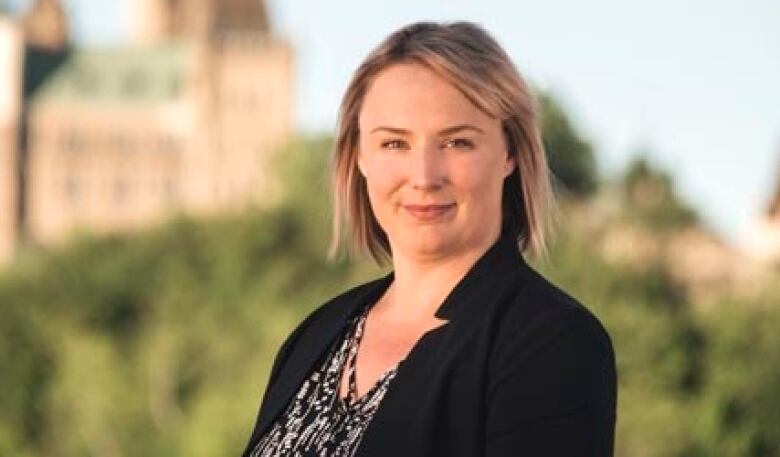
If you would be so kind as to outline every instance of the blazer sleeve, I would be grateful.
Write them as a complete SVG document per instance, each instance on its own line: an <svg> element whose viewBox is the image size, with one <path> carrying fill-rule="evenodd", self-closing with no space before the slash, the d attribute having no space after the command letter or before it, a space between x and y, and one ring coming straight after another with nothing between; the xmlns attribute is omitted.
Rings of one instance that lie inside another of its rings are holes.
<svg viewBox="0 0 780 457"><path fill-rule="evenodd" d="M605 457L613 455L617 396L614 352L610 338L598 320L586 310L567 313L561 324L548 324L539 326L548 330L539 330L509 339L504 338L488 385L486 435L486 457L528 456L563 457Z"/></svg>

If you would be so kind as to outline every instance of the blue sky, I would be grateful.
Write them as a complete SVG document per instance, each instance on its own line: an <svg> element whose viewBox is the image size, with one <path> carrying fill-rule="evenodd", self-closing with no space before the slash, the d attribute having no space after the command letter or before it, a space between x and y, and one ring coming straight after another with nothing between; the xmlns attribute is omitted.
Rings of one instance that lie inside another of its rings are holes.
<svg viewBox="0 0 780 457"><path fill-rule="evenodd" d="M594 0L584 2L558 0L530 1L397 0L383 3L352 0L270 0L271 13L277 30L291 41L297 50L296 125L302 131L332 131L338 102L351 73L363 56L387 34L403 24L418 20L471 20L483 24L509 51L522 73L533 83L555 92L584 136L594 144L603 174L610 175L621 169L639 148L648 148L654 160L674 175L678 189L700 212L710 226L731 240L738 241L749 223L765 205L780 173L780 4L775 0L667 0L643 1ZM127 38L129 0L65 0L78 42L89 44L120 43ZM19 8L26 0L6 1Z"/></svg>

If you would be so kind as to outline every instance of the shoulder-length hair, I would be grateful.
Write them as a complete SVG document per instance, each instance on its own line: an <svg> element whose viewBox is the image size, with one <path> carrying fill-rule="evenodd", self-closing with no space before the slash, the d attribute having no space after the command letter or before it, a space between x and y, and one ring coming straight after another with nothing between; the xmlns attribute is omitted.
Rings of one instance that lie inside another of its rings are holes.
<svg viewBox="0 0 780 457"><path fill-rule="evenodd" d="M392 64L415 63L425 66L456 87L477 107L490 116L501 120L508 150L515 158L516 168L504 181L502 200L502 230L514 236L522 250L538 256L546 253L545 235L554 214L555 202L539 126L538 101L507 54L492 36L477 24L460 21L451 23L419 22L405 26L390 35L366 57L354 74L346 90L340 105L335 142L330 161L333 198L333 232L329 255L334 258L346 238L351 254L370 254L379 265L385 264L392 256L387 236L372 213L365 179L357 168L360 133L358 119L367 90L377 75Z"/></svg>

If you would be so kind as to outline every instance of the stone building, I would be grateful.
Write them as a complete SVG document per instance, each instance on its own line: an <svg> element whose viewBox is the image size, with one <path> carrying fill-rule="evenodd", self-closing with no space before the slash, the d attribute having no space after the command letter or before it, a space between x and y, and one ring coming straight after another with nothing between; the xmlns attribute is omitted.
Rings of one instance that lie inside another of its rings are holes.
<svg viewBox="0 0 780 457"><path fill-rule="evenodd" d="M21 106L21 74L20 70L22 59L20 30L8 19L0 16L0 261L5 261L12 257L15 247L15 241L18 235L17 173L19 125Z"/></svg>
<svg viewBox="0 0 780 457"><path fill-rule="evenodd" d="M752 257L764 262L780 264L780 165L776 174L776 181L774 191L770 196L768 203L757 219L752 222L742 242L744 250Z"/></svg>
<svg viewBox="0 0 780 457"><path fill-rule="evenodd" d="M264 204L272 190L266 163L270 153L287 139L291 131L292 55L290 46L272 33L263 0L134 0L130 44L116 47L78 48L68 43L67 19L59 0L36 0L21 21L0 17L0 262L10 260L22 244L52 244L67 239L77 228L101 232L131 229L158 222L176 212L203 214Z"/></svg>

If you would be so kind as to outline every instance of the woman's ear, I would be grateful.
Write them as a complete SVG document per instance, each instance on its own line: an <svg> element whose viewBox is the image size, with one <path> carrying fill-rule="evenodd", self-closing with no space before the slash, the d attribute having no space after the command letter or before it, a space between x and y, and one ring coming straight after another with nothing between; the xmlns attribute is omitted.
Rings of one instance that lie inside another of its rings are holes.
<svg viewBox="0 0 780 457"><path fill-rule="evenodd" d="M356 160L358 169L361 175L365 178L366 175L365 170L365 165L363 161L363 156L360 151L359 148L355 153L357 158Z"/></svg>
<svg viewBox="0 0 780 457"><path fill-rule="evenodd" d="M514 155L510 153L508 153L507 158L505 162L504 169L504 178L508 177L514 170L516 166L516 163Z"/></svg>
<svg viewBox="0 0 780 457"><path fill-rule="evenodd" d="M507 129L506 128L502 128L504 143L506 149L507 155L504 167L504 178L508 177L513 171L517 164L515 155L513 151L514 147L514 142L512 141Z"/></svg>

